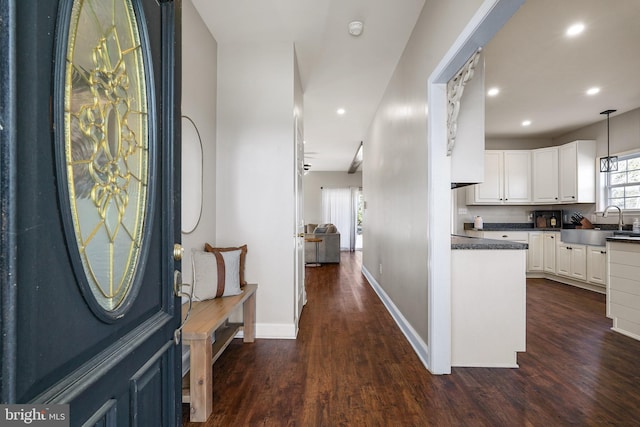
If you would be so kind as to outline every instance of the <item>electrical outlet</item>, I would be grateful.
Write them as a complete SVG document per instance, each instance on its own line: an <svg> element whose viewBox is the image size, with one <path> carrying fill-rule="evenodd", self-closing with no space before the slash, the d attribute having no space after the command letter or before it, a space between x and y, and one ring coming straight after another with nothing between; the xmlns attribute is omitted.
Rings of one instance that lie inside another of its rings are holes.
<svg viewBox="0 0 640 427"><path fill-rule="evenodd" d="M381 262L379 265L379 274L382 275L383 271L382 264Z"/></svg>
<svg viewBox="0 0 640 427"><path fill-rule="evenodd" d="M458 208L458 215L467 215L468 213L468 209L466 208Z"/></svg>

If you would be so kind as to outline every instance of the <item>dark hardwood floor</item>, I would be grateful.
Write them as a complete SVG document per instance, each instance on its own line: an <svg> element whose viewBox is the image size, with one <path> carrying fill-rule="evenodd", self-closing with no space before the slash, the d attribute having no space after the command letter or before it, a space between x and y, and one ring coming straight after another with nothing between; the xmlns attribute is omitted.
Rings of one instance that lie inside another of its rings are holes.
<svg viewBox="0 0 640 427"><path fill-rule="evenodd" d="M375 293L360 272L360 254L343 253L341 264L307 269L308 302L303 311L297 340L258 340L251 345L235 340L215 364L213 413L206 424L188 423L188 405L183 405L185 426L543 426L640 426L640 342L610 331L611 321L605 317L605 296L543 279L529 279L527 285L527 351L518 355L519 369L454 368L452 375L434 376L425 369Z"/></svg>

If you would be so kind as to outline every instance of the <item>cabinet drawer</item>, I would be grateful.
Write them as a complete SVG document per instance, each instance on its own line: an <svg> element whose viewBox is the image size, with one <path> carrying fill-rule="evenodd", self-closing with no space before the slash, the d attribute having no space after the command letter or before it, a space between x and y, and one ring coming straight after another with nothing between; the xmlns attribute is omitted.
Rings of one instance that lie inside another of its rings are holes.
<svg viewBox="0 0 640 427"><path fill-rule="evenodd" d="M488 239L503 240L523 242L528 243L528 231L519 232L521 231L483 231L483 237Z"/></svg>

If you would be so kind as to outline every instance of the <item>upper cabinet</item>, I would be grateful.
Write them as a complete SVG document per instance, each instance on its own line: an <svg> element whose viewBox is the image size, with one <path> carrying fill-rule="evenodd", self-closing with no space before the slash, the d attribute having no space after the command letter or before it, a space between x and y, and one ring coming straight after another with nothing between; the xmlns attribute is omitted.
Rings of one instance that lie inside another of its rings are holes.
<svg viewBox="0 0 640 427"><path fill-rule="evenodd" d="M489 150L484 153L485 169L484 181L467 189L467 204L527 204L531 202L531 153L527 150L511 150L505 151Z"/></svg>
<svg viewBox="0 0 640 427"><path fill-rule="evenodd" d="M538 203L549 204L558 203L559 199L558 184L558 164L559 150L557 146L547 148L532 150L533 176L533 202Z"/></svg>
<svg viewBox="0 0 640 427"><path fill-rule="evenodd" d="M561 203L595 203L595 168L596 142L592 140L578 140L559 147L559 191Z"/></svg>
<svg viewBox="0 0 640 427"><path fill-rule="evenodd" d="M592 140L578 140L564 145L531 150L485 150L484 159L485 172L483 183L467 188L467 205L477 204L497 205L508 204L544 204L595 203L596 164L595 166L596 142Z"/></svg>
<svg viewBox="0 0 640 427"><path fill-rule="evenodd" d="M504 187L505 203L511 203L526 204L531 202L531 153L527 150L519 150L517 151L504 151Z"/></svg>

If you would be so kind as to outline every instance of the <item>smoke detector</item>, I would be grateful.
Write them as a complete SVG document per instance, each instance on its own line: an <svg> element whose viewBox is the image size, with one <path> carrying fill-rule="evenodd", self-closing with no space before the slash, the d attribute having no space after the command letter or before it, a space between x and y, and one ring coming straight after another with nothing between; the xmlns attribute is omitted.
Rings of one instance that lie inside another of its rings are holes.
<svg viewBox="0 0 640 427"><path fill-rule="evenodd" d="M353 35L351 36L357 37L361 35L363 30L363 23L364 22L355 20L349 23L348 28L349 34Z"/></svg>

